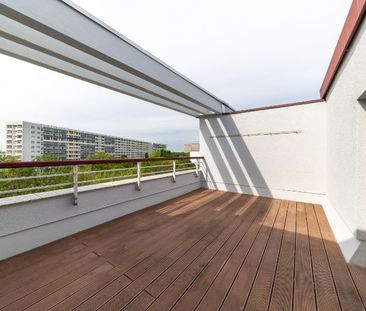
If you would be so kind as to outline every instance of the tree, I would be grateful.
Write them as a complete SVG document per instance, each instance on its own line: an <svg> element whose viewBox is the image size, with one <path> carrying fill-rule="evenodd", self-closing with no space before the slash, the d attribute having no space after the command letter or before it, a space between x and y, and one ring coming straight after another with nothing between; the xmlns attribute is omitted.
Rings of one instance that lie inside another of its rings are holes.
<svg viewBox="0 0 366 311"><path fill-rule="evenodd" d="M149 158L154 158L161 157L165 158L178 157L185 157L189 156L189 154L182 152L173 152L169 150L162 149L160 150L151 151L149 155Z"/></svg>
<svg viewBox="0 0 366 311"><path fill-rule="evenodd" d="M60 159L60 158L53 155L47 154L39 156L38 156L33 160L37 162L46 161L59 161Z"/></svg>
<svg viewBox="0 0 366 311"><path fill-rule="evenodd" d="M18 162L20 160L19 157L13 156L0 156L0 162Z"/></svg>
<svg viewBox="0 0 366 311"><path fill-rule="evenodd" d="M155 151L151 151L149 154L149 158L156 158L161 157L161 150L153 150Z"/></svg>
<svg viewBox="0 0 366 311"><path fill-rule="evenodd" d="M113 155L108 153L102 152L95 152L97 153L88 156L87 159L90 160L113 160L115 159Z"/></svg>

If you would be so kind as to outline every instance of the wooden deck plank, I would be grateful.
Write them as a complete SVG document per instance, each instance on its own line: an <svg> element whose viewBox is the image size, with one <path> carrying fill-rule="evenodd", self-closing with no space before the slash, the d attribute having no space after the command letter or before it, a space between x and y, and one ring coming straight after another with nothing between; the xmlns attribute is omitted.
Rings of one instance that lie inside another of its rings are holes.
<svg viewBox="0 0 366 311"><path fill-rule="evenodd" d="M348 264L353 279L356 285L364 305L366 308L366 269L363 267L357 266L352 264Z"/></svg>
<svg viewBox="0 0 366 311"><path fill-rule="evenodd" d="M310 242L310 246L313 266L316 298L318 310L331 311L341 310L330 267L327 255L324 246L317 221L314 209L312 204L305 204L305 208L308 226L308 230Z"/></svg>
<svg viewBox="0 0 366 311"><path fill-rule="evenodd" d="M165 240L170 240L175 237L179 237L182 233L186 233L188 228L194 229L202 220L200 215L205 215L210 208L215 205L215 201L224 194L220 193L216 193L215 196L209 198L208 201L201 206L197 204L201 208L198 210L194 210L192 213L188 214L181 220L172 218L170 221L167 221L168 225L165 227L156 226L154 230L148 231L144 234L140 233L134 239L129 241L127 245L120 243L115 249L112 245L111 249L104 252L97 251L98 254L109 259L107 260L116 266L126 261L126 256L132 256L132 258L136 258L138 256L148 256L160 246L153 242L158 241L163 244Z"/></svg>
<svg viewBox="0 0 366 311"><path fill-rule="evenodd" d="M0 288L0 297L4 295L10 291L16 290L19 286L23 286L29 279L30 281L39 275L43 273L49 269L54 269L55 263L62 263L66 264L71 261L75 259L76 260L80 258L80 254L84 255L91 252L84 246L86 245L78 244L73 247L55 256L51 256L39 262L18 271L14 271L13 273L1 278L2 282L7 284L7 288Z"/></svg>
<svg viewBox="0 0 366 311"><path fill-rule="evenodd" d="M103 262L99 257L92 253L85 257L80 259L75 266L73 270L57 279L45 285L41 286L34 284L30 286L26 286L17 290L12 292L9 296L2 297L0 306L5 308L0 310L9 310L7 311L16 310L22 310L41 300L72 282L78 279L89 272L93 270ZM47 283L43 281L42 284Z"/></svg>
<svg viewBox="0 0 366 311"><path fill-rule="evenodd" d="M280 200L274 200L268 215L263 224L248 254L244 260L232 285L222 305L222 310L239 310L244 307L246 301L249 295L251 287L255 277L262 257L268 241L272 228L277 216L280 204ZM201 308L205 309L204 306Z"/></svg>
<svg viewBox="0 0 366 311"><path fill-rule="evenodd" d="M80 263L84 261L85 257L96 257L96 255L90 252L87 248L83 249L69 256L63 260L59 260L55 259L42 269L36 269L33 272L30 268L23 276L17 276L14 280L10 281L2 280L3 284L7 284L7 287L0 287L0 305L3 305L3 301L7 299L9 296L21 298L25 294L38 289L48 284L79 267Z"/></svg>
<svg viewBox="0 0 366 311"><path fill-rule="evenodd" d="M107 225L103 232L96 237L94 236L82 239L83 243L96 250L98 254L102 254L107 257L109 252L112 252L114 248L119 249L121 241L129 241L128 236L132 234L140 233L139 237L143 235L144 233L156 230L171 226L176 222L180 222L180 219L176 218L168 222L166 220L162 215L168 215L160 210L159 206L146 208L146 215L140 211L132 214L134 217L129 217L127 221L122 219L120 222L116 223L110 229ZM213 200L218 196L222 195L224 194L211 191L203 191L205 192L195 193L192 197L193 202L199 206L202 207L209 202ZM183 207L188 204L192 203L192 201L188 202L186 198L181 201L173 201L172 204L167 207L174 207L174 209Z"/></svg>
<svg viewBox="0 0 366 311"><path fill-rule="evenodd" d="M366 269L351 265L347 265L335 240L322 208L316 205L284 201L205 189L196 191L109 222L4 261L0 263L0 309L5 311L22 310L112 310L220 310L321 310L365 310L366 300Z"/></svg>
<svg viewBox="0 0 366 311"><path fill-rule="evenodd" d="M224 245L226 241L221 241L217 238L217 243L214 244L204 252L180 275L158 298L150 307L148 310L152 311L155 310L166 310L171 309L182 295L189 287L204 269L219 252ZM236 220L240 223L244 217L237 217Z"/></svg>
<svg viewBox="0 0 366 311"><path fill-rule="evenodd" d="M135 226L135 222L130 223L128 227L133 229L122 234L118 234L119 230L118 230L111 235L108 235L108 239L99 240L98 244L94 242L92 247L98 254L106 258L110 258L111 262L115 261L115 265L119 263L117 261L121 252L129 248L135 241L130 240L132 235L137 241L135 242L142 242L146 241L146 238L150 239L157 234L162 235L167 232L170 232L172 227L177 228L177 226L184 226L187 222L188 224L196 219L195 215L199 215L205 212L215 200L227 194L220 192L216 192L214 193L210 193L204 197L204 200L196 200L192 203L194 207L199 207L199 209L186 214L181 217L172 217L164 214L156 219L152 219L148 227ZM169 216L169 221L166 220Z"/></svg>
<svg viewBox="0 0 366 311"><path fill-rule="evenodd" d="M130 303L124 308L122 309L125 311L138 311L145 310L152 304L155 299L149 294L145 291L143 291Z"/></svg>
<svg viewBox="0 0 366 311"><path fill-rule="evenodd" d="M120 264L133 263L133 265L130 265L126 271L145 264L156 258L157 254L161 254L160 258L164 256L165 250L170 247L169 251L192 236L191 235L196 233L198 229L205 229L205 227L209 227L213 224L211 222L217 215L211 213L207 213L207 211L213 208L217 202L221 202L222 199L225 199L225 195L210 203L201 210L198 214L194 212L188 219L185 219L168 230L155 235L151 234L140 243L137 243L133 248L132 254L127 251L119 256L117 261L108 260L116 265ZM159 240L159 244L155 242ZM162 249L161 245L165 245ZM129 274L133 277L133 273Z"/></svg>
<svg viewBox="0 0 366 311"><path fill-rule="evenodd" d="M19 273L23 270L35 264L43 263L45 260L58 255L80 244L74 237L67 237L48 244L15 256L7 259L0 262L0 280L16 272Z"/></svg>
<svg viewBox="0 0 366 311"><path fill-rule="evenodd" d="M188 247L182 248L171 256L167 257L163 263L158 266L156 266L134 282L130 286L107 302L100 310L107 310L125 306L129 301L129 300L134 298L140 291L150 284L153 280L159 276L178 260L182 260L181 257L186 258L195 257L203 252L207 252L209 250L214 251L215 247L218 247L227 240L238 225L234 219L234 214L233 212L227 217L219 217L224 221L215 225L211 221L211 230L208 230L207 234L204 239L199 242L204 242L203 245L198 244L194 245L193 252L188 252L189 247L193 244L189 240L185 243ZM229 210L227 209L224 213L226 214Z"/></svg>
<svg viewBox="0 0 366 311"><path fill-rule="evenodd" d="M247 208L251 209L258 209L257 213L253 215L254 219L249 219L248 212L245 214L246 222L244 228L245 232L240 231L242 238L238 241L234 241L226 244L194 281L185 293L177 302L172 310L178 310L195 309L198 305L204 296L211 305L210 308L206 302L202 303L210 309L214 303L214 299L219 299L221 293L222 298L226 295L221 292L226 288L225 284L230 284L236 275L234 267L239 269L241 261L249 250L263 222L267 215L270 208L270 200L259 200ZM210 289L209 295L205 293ZM228 279L230 281L225 283Z"/></svg>
<svg viewBox="0 0 366 311"><path fill-rule="evenodd" d="M293 292L295 257L296 222L296 202L289 202L284 232L278 263L276 274L274 280L269 310L274 311L280 310L287 311L292 310L293 306Z"/></svg>
<svg viewBox="0 0 366 311"><path fill-rule="evenodd" d="M148 286L146 289L152 296L157 297L174 281L175 281L178 276L190 265L193 260L187 261L183 260L177 263L176 267L172 267L163 274ZM250 224L254 221L258 214L261 214L261 209L258 207L258 211L254 210L250 210L250 212L246 214L246 218L240 225L236 230L235 235L239 235L243 234L244 235L247 228ZM240 200L231 203L233 208L236 210L241 208L242 205L247 203ZM229 247L231 243L233 243L235 239L235 236L233 236L228 243L226 243L225 247ZM259 198L258 201L262 201Z"/></svg>
<svg viewBox="0 0 366 311"><path fill-rule="evenodd" d="M273 285L274 277L276 272L279 253L281 246L284 228L287 216L288 202L282 200L279 211L275 222L264 254L247 302L245 306L244 310L268 310Z"/></svg>
<svg viewBox="0 0 366 311"><path fill-rule="evenodd" d="M172 250L176 244L172 244L172 248L165 248L165 247L161 249L156 253L154 255L147 258L143 261L139 263L125 273L127 276L134 280L145 272L151 267L159 263L164 256ZM213 226L209 217L202 220L199 227L203 230L205 230L205 227L209 227ZM230 215L230 210L228 211L222 212L219 218L216 218L220 221L224 219L228 215ZM226 197L221 197L222 200L218 200L215 204L219 204L223 201L226 202ZM247 201L249 197L241 196L241 200L239 199L238 201ZM230 209L234 208L235 204L232 205ZM188 229L189 235L191 234L190 229ZM185 236L183 239L185 240Z"/></svg>
<svg viewBox="0 0 366 311"><path fill-rule="evenodd" d="M110 296L104 295L106 293L102 290L108 286L108 293L117 293L122 290L131 283L131 280L121 273L124 272L116 268L114 268L97 278L93 283L88 286L83 288L61 302L49 310L58 310L62 311L69 310L73 310L79 306L84 303L87 307L90 300L92 306L102 305L104 301L109 299ZM99 295L95 297L95 293L100 293ZM93 306L89 309L93 311Z"/></svg>
<svg viewBox="0 0 366 311"><path fill-rule="evenodd" d="M204 221L207 222L208 227L203 231L194 231L199 234L195 236L191 234L191 238L186 240L183 244L176 248L167 256L163 259L161 258L160 263L135 280L129 287L119 292L112 291L108 288L114 285L112 283L94 296L85 303L79 306L76 310L92 310L96 305L100 307L104 304L107 303L103 308L107 309L111 306L122 307L128 304L133 299L147 286L157 277L173 264L181 257L188 252L190 248L195 246L199 249L209 243L214 241L217 234L218 234L228 226L229 226L234 213L230 213L230 209L227 209L221 213L212 214L207 216ZM245 200L248 198L244 197L242 198ZM223 219L225 221L220 224ZM203 229L200 225L199 229ZM167 247L171 247L168 244Z"/></svg>
<svg viewBox="0 0 366 311"><path fill-rule="evenodd" d="M314 285L312 263L306 217L305 211L305 207L303 203L297 203L297 216L296 237L295 260L294 290L294 310L316 310L316 305Z"/></svg>
<svg viewBox="0 0 366 311"><path fill-rule="evenodd" d="M108 233L116 234L120 230L128 230L130 222L142 222L145 224L149 224L150 217L159 218L161 213L157 212L165 207L168 207L186 204L192 200L195 200L203 196L206 196L213 192L212 190L204 189L199 189L181 196L177 197L156 205L149 207L110 221L110 222L103 224L97 226L78 233L74 236L76 240L77 239L82 241L92 247L94 243L99 243L101 239L105 239L109 237Z"/></svg>
<svg viewBox="0 0 366 311"><path fill-rule="evenodd" d="M344 258L331 230L331 229L322 207L318 205L314 205L314 209L317 217L321 234L329 260L340 303L343 310L351 311L354 310L365 310L363 305L357 289L351 276Z"/></svg>
<svg viewBox="0 0 366 311"><path fill-rule="evenodd" d="M85 287L93 283L97 279L98 275L102 275L111 270L114 267L108 263L104 263L97 268L93 270L85 275L81 277L59 290L48 296L26 309L32 311L47 310L61 302L71 296L76 292Z"/></svg>
<svg viewBox="0 0 366 311"><path fill-rule="evenodd" d="M156 232L161 228L163 230L166 226L170 226L175 222L180 222L180 219L173 219L172 221L168 221L157 212L160 206L153 206L125 216L119 219L119 221L114 221L98 226L98 234L93 234L91 229L87 230L89 234L84 233L84 238L75 237L98 254L107 258L116 253L125 249L130 248L131 242L131 235L135 238L142 239L149 233L153 234L152 230ZM206 197L221 195L210 191L206 191L202 192L194 192L193 196L194 200L204 195ZM179 203L174 201L173 201L173 205ZM186 202L187 198L182 200Z"/></svg>

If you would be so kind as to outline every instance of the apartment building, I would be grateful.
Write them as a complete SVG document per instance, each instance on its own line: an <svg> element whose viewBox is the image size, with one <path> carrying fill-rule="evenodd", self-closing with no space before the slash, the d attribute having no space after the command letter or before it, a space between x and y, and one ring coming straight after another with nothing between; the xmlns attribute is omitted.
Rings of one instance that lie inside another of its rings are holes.
<svg viewBox="0 0 366 311"><path fill-rule="evenodd" d="M35 123L23 121L7 123L6 128L6 155L15 156L24 161L30 161L39 156L46 155L50 155L62 160L74 160L85 159L90 155L100 152L105 152L111 154L116 158L129 157L127 158L144 157L146 153L150 152L154 150L167 149L165 144L147 142L124 138L94 133Z"/></svg>

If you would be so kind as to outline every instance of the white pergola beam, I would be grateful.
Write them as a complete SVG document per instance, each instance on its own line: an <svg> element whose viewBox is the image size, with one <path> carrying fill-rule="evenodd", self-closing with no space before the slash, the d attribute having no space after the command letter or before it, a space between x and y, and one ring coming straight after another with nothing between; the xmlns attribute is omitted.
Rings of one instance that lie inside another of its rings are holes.
<svg viewBox="0 0 366 311"><path fill-rule="evenodd" d="M0 37L3 43L0 47L3 53L43 66L98 85L194 116L204 115L223 112L232 110L228 105L195 84L93 17L68 1L54 0L0 0Z"/></svg>

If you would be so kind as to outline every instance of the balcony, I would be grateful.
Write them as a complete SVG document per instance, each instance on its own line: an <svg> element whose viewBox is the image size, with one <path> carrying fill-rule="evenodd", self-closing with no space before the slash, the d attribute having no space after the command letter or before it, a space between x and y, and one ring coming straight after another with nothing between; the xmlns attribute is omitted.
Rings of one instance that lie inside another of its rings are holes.
<svg viewBox="0 0 366 311"><path fill-rule="evenodd" d="M366 279L366 270L346 263L331 230L321 206L218 191L200 189L79 233L7 260L0 264L0 274L2 281L0 292L0 310L160 310L278 310L303 309L304 305L309 310L363 310L366 299L365 283Z"/></svg>
<svg viewBox="0 0 366 311"><path fill-rule="evenodd" d="M0 163L0 310L300 310L366 310L366 165L366 62L366 0L354 0L343 31L320 91L321 99L237 111L157 59L69 1L48 1L48 6L40 6L34 1L0 1L0 29L4 36L1 49L4 53L106 88L195 117L199 120L199 154L196 158L94 160L86 161Z"/></svg>

